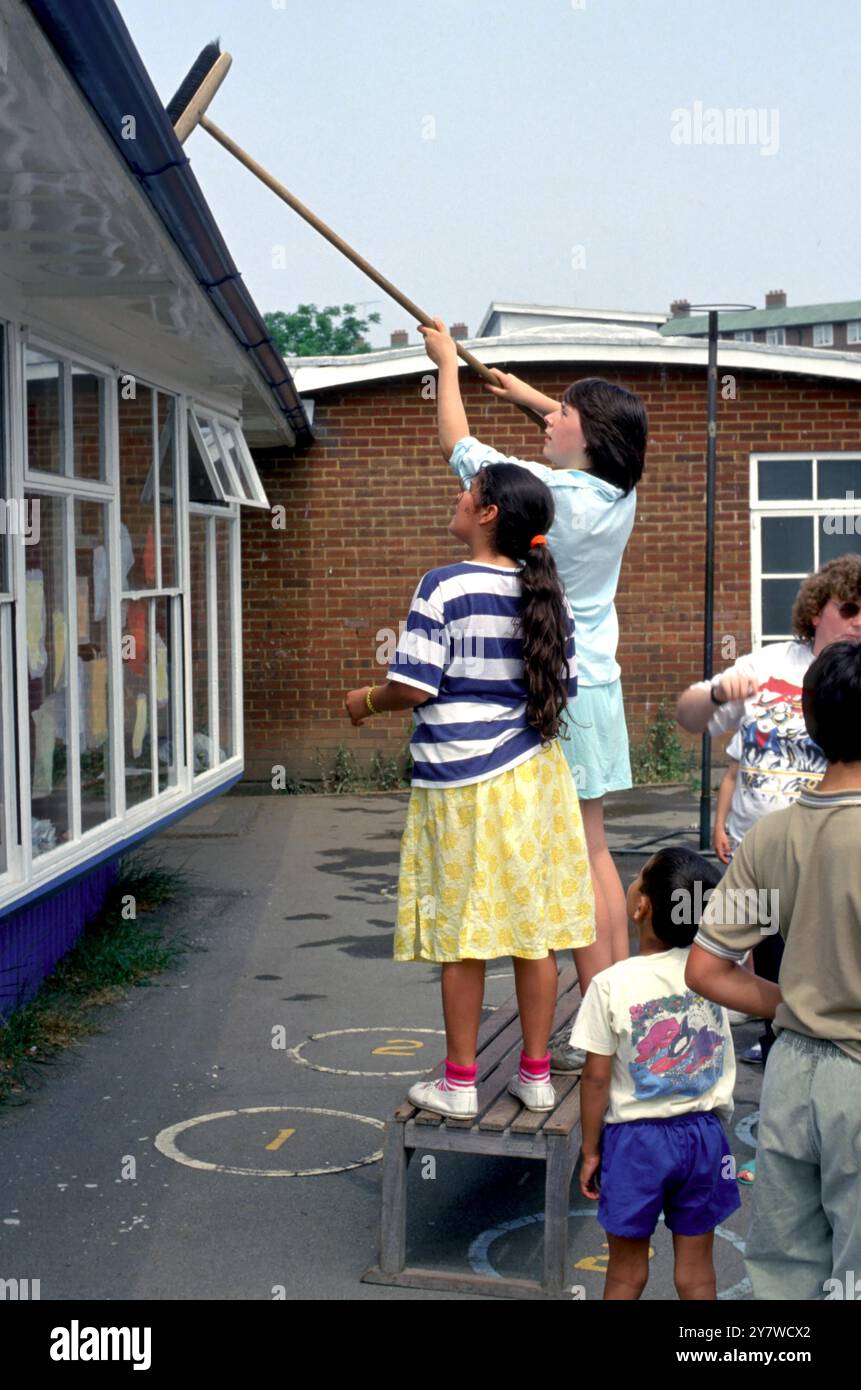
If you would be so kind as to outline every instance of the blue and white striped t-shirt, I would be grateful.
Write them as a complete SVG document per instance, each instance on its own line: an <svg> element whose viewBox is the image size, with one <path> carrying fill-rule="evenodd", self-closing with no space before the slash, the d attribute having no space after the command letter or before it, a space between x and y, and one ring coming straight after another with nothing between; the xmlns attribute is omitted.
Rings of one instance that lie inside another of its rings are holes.
<svg viewBox="0 0 861 1390"><path fill-rule="evenodd" d="M427 691L430 698L413 709L414 726L410 745L413 762L412 785L423 787L454 787L485 780L529 758L542 746L539 732L526 722L526 697L521 638L515 634L515 622L520 612L522 591L519 569L466 561L428 571L418 583L398 646L388 670L388 678ZM577 688L573 614L566 598L568 621L569 698L575 697Z"/></svg>

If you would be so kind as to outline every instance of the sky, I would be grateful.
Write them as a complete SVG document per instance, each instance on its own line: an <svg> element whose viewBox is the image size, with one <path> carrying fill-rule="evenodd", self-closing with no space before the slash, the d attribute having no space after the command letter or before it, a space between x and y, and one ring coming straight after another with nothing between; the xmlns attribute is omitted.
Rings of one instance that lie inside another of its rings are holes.
<svg viewBox="0 0 861 1390"><path fill-rule="evenodd" d="M861 6L854 0L501 0L181 0L119 0L119 8L160 96L167 104L205 43L217 37L234 62L207 115L426 312L477 330L491 300L662 312L675 300L763 305L766 290L785 289L790 305L860 298L861 183L858 166ZM387 346L392 329L405 328L416 343L416 322L200 128L184 146L234 259L261 311L351 302L382 316L369 335L372 346Z"/></svg>

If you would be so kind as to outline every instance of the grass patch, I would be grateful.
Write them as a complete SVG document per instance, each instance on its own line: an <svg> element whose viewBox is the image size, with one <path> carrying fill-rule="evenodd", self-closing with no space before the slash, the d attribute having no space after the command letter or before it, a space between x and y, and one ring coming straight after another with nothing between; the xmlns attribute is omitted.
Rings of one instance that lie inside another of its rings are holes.
<svg viewBox="0 0 861 1390"><path fill-rule="evenodd" d="M676 721L668 712L662 700L653 723L640 742L631 746L630 753L633 785L656 783L685 783L693 792L699 789L700 781L696 766L697 753L693 747L686 753L677 734Z"/></svg>
<svg viewBox="0 0 861 1390"><path fill-rule="evenodd" d="M65 955L31 1002L0 1018L0 1104L20 1102L27 1091L42 1083L45 1066L80 1039L100 1031L95 1011L120 999L127 987L148 985L151 977L169 969L188 947L180 936L165 937L165 924L156 917L146 925L142 919L168 902L189 895L189 879L179 871L165 869L153 855L140 852L126 856L120 861L118 881L109 892L101 913L87 926L75 946Z"/></svg>

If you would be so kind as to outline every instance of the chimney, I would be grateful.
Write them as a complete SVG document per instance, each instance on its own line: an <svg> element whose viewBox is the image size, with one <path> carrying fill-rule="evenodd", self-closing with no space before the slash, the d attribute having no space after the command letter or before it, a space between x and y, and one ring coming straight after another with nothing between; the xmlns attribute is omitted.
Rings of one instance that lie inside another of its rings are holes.
<svg viewBox="0 0 861 1390"><path fill-rule="evenodd" d="M689 316L690 312L690 302L686 299L679 299L672 302L670 306L670 313L673 318L677 318Z"/></svg>
<svg viewBox="0 0 861 1390"><path fill-rule="evenodd" d="M450 335L456 340L465 340L468 336L467 325L461 322L453 324L450 328Z"/></svg>
<svg viewBox="0 0 861 1390"><path fill-rule="evenodd" d="M781 309L786 307L787 303L787 298L785 290L774 290L766 293L765 300L765 309Z"/></svg>
<svg viewBox="0 0 861 1390"><path fill-rule="evenodd" d="M403 348L408 346L408 332L405 330L396 330L391 332L390 339L390 344L391 348Z"/></svg>

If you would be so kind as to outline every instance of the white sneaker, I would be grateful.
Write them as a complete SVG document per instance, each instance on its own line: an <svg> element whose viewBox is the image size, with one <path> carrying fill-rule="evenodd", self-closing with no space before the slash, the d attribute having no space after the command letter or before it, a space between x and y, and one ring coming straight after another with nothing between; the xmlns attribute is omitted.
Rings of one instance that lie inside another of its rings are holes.
<svg viewBox="0 0 861 1390"><path fill-rule="evenodd" d="M508 1092L520 1099L526 1108L540 1112L549 1111L555 1108L558 1100L552 1083L522 1083L518 1072L512 1078L507 1087Z"/></svg>
<svg viewBox="0 0 861 1390"><path fill-rule="evenodd" d="M426 1081L417 1083L408 1090L408 1097L414 1106L459 1118L475 1118L478 1113L477 1087L461 1087L450 1090L440 1090L440 1078L436 1081Z"/></svg>

